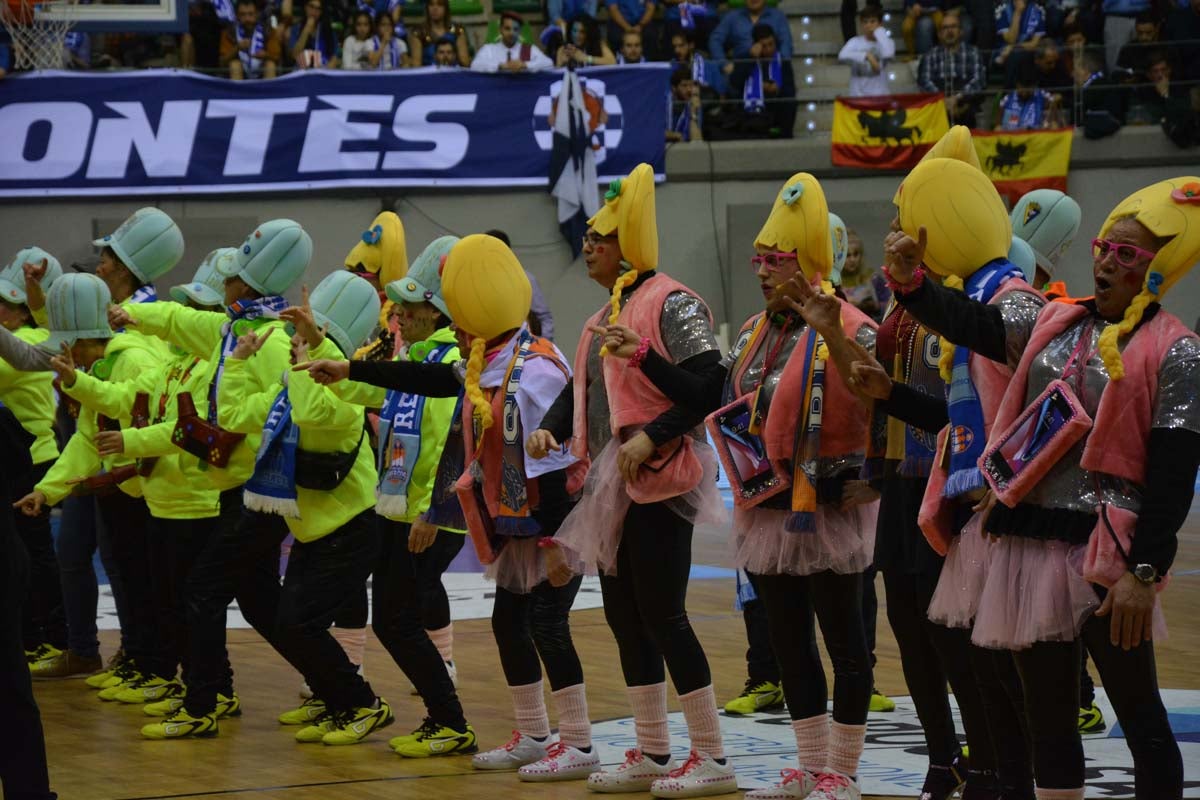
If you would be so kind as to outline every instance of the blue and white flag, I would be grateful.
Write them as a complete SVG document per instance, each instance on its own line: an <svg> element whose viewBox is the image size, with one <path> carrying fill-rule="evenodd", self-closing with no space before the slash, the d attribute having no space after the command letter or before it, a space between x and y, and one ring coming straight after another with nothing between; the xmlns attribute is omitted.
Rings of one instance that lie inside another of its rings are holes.
<svg viewBox="0 0 1200 800"><path fill-rule="evenodd" d="M587 228L587 220L599 210L599 193L597 181L596 162L588 126L588 111L584 102L584 90L579 77L574 69L568 69L564 75L552 120L553 138L549 176L550 193L557 198L559 227L570 246L574 258L580 254L582 247L581 240Z"/></svg>

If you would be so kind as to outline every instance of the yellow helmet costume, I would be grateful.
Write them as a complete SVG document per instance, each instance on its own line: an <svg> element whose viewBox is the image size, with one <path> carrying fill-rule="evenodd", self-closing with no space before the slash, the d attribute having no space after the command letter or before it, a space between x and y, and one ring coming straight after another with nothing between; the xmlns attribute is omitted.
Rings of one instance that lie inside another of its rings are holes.
<svg viewBox="0 0 1200 800"><path fill-rule="evenodd" d="M376 216L369 228L360 235L360 240L347 255L344 262L346 269L375 276L381 289L393 281L404 277L408 269L405 231L401 220L395 212L385 211ZM366 358L376 355L390 358L393 343L388 321L394 302L382 295L383 304L379 315L380 335L378 340L367 344L355 354L355 358Z"/></svg>
<svg viewBox="0 0 1200 800"><path fill-rule="evenodd" d="M589 226L602 236L607 236L616 231L624 263L629 269L619 276L612 290L609 323L615 323L620 311L620 298L623 290L634 283L641 273L656 269L658 262L658 238L657 234L653 168L642 162L625 178L612 181L603 206L588 222Z"/></svg>
<svg viewBox="0 0 1200 800"><path fill-rule="evenodd" d="M934 144L923 156L920 163L938 158L947 158L960 161L982 172L982 167L969 130L965 125L955 125ZM900 206L900 188L893 197L893 205Z"/></svg>
<svg viewBox="0 0 1200 800"><path fill-rule="evenodd" d="M471 342L465 377L465 390L479 418L479 433L492 424L491 407L482 394L479 382L484 365L487 342L523 325L529 314L533 289L524 270L513 252L500 240L487 235L475 234L462 238L447 254L442 274L442 295L450 315L457 327L471 337Z"/></svg>
<svg viewBox="0 0 1200 800"><path fill-rule="evenodd" d="M1108 327L1099 337L1099 350L1112 380L1120 380L1125 373L1117 339L1131 332L1141 319L1146 308L1150 303L1159 301L1200 259L1200 177L1184 176L1159 182L1135 192L1120 202L1109 214L1100 231L1100 238L1106 238L1113 225L1123 219L1134 219L1160 239L1170 239L1159 250L1148 266L1142 289L1133 299L1120 323Z"/></svg>
<svg viewBox="0 0 1200 800"><path fill-rule="evenodd" d="M782 252L795 252L803 274L810 283L819 276L825 291L832 294L832 285L828 283L834 262L828 207L822 188L816 178L807 173L796 173L788 180L778 194L771 212L757 235L754 243L756 247L773 247Z"/></svg>

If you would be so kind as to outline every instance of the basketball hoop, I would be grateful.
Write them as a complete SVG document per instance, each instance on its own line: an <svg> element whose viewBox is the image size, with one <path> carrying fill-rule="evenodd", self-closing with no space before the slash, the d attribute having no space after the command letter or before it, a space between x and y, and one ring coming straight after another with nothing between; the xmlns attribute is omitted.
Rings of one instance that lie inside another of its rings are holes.
<svg viewBox="0 0 1200 800"><path fill-rule="evenodd" d="M13 41L14 67L19 70L63 69L67 66L66 39L76 22L73 12L76 3L70 0L3 0L0 4L0 25L8 31ZM55 11L53 15L46 14L51 10Z"/></svg>

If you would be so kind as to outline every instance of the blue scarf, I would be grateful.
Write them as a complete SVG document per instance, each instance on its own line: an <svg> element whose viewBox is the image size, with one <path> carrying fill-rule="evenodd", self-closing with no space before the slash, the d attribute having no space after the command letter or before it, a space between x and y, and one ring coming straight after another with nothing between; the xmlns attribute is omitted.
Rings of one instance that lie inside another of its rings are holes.
<svg viewBox="0 0 1200 800"><path fill-rule="evenodd" d="M746 81L743 93L745 111L756 112L765 111L763 65L760 61L755 63L754 67ZM782 87L782 60L780 54L778 52L768 65L768 74L767 79L778 87Z"/></svg>
<svg viewBox="0 0 1200 800"><path fill-rule="evenodd" d="M683 141L690 141L690 103L684 102L679 114L672 120L671 129L672 130L681 134Z"/></svg>
<svg viewBox="0 0 1200 800"><path fill-rule="evenodd" d="M1008 94L1003 101L1002 116L1003 127L1007 130L1024 130L1041 128L1046 104L1046 94L1040 91L1036 91L1031 99L1023 102L1015 91Z"/></svg>
<svg viewBox="0 0 1200 800"><path fill-rule="evenodd" d="M226 358L231 354L235 347L239 336L255 328L254 321L260 319L278 319L279 313L291 304L279 294L253 300L239 300L230 305L226 311L231 320L225 324L218 363L208 390L208 422L217 425L217 396Z"/></svg>
<svg viewBox="0 0 1200 800"><path fill-rule="evenodd" d="M685 2L679 4L680 24L684 30L695 30L698 20L705 18L709 15L709 8L703 3Z"/></svg>
<svg viewBox="0 0 1200 800"><path fill-rule="evenodd" d="M745 610L746 605L758 599L758 597L746 573L740 568L735 571L736 592L735 601L735 610L740 612Z"/></svg>
<svg viewBox="0 0 1200 800"><path fill-rule="evenodd" d="M952 377L949 392L948 411L950 430L948 444L950 451L950 472L944 491L944 497L953 498L987 485L977 464L986 446L984 415L979 397L969 373L970 350L960 346L954 350ZM989 303L1002 284L1010 278L1023 278L1021 270L1004 257L990 262L966 279L964 289L969 298L982 303Z"/></svg>
<svg viewBox="0 0 1200 800"><path fill-rule="evenodd" d="M256 25L250 37L250 45L247 51L238 50L238 56L244 67L245 77L250 78L257 78L261 75L262 60L254 55L264 50L265 35L262 23ZM239 23L235 30L236 39L244 38L242 34L242 29Z"/></svg>
<svg viewBox="0 0 1200 800"><path fill-rule="evenodd" d="M817 493L815 471L811 477L805 468L815 464L819 456L820 437L822 422L823 389L827 356L823 338L813 330L802 338L805 347L801 353L793 352L789 358L802 358L804 366L804 418L797 424L793 460L793 474L791 511L785 522L785 530L795 533L812 532L816 530Z"/></svg>
<svg viewBox="0 0 1200 800"><path fill-rule="evenodd" d="M390 518L403 517L408 511L407 494L412 475L420 454L421 428L426 398L422 395L389 390L380 413L377 452L377 465L380 475L376 508L378 514ZM444 343L433 348L421 359L423 363L440 363L445 354L457 345L453 343Z"/></svg>
<svg viewBox="0 0 1200 800"><path fill-rule="evenodd" d="M402 60L399 44L396 38L389 40L385 53L381 57L377 69L380 70L392 70L397 69L401 66ZM372 42L374 50L379 50L382 46L381 40L378 36L374 36Z"/></svg>
<svg viewBox="0 0 1200 800"><path fill-rule="evenodd" d="M296 519L300 517L295 480L296 453L298 448L299 428L292 422L291 407L286 384L276 398L265 422L261 443L257 454L253 473L244 485L244 505L249 509Z"/></svg>
<svg viewBox="0 0 1200 800"><path fill-rule="evenodd" d="M136 304L154 302L156 302L158 298L155 287L151 284L146 284L135 290L125 302ZM114 333L124 333L126 328L119 328Z"/></svg>

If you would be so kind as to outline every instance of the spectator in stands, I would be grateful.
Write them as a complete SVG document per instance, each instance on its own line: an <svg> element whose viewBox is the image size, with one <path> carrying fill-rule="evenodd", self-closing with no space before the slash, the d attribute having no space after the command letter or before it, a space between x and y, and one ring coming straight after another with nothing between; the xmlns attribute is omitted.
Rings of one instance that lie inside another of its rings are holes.
<svg viewBox="0 0 1200 800"><path fill-rule="evenodd" d="M486 44L479 49L471 65L471 70L479 72L509 72L538 71L553 68L554 64L537 46L523 43L520 39L520 31L523 24L522 18L514 12L504 11L502 15L500 26L500 41Z"/></svg>
<svg viewBox="0 0 1200 800"><path fill-rule="evenodd" d="M847 229L847 251L841 274L840 287L847 301L869 316L877 320L881 318L891 298L891 293L887 286L887 281L881 270L866 266L863 244L861 237L852 229Z"/></svg>
<svg viewBox="0 0 1200 800"><path fill-rule="evenodd" d="M237 23L223 32L220 47L220 62L228 67L230 78L234 80L268 78L276 77L281 57L279 38L260 17L255 0L238 0L236 7Z"/></svg>
<svg viewBox="0 0 1200 800"><path fill-rule="evenodd" d="M695 81L689 69L680 67L674 70L671 77L672 95L671 126L666 132L666 141L671 142L702 141L702 107L699 84Z"/></svg>
<svg viewBox="0 0 1200 800"><path fill-rule="evenodd" d="M939 27L940 45L932 49L922 57L918 67L918 85L921 91L931 93L944 92L947 110L951 123L975 127L980 101L980 95L986 87L985 69L979 49L962 41L959 14L945 14Z"/></svg>
<svg viewBox="0 0 1200 800"><path fill-rule="evenodd" d="M547 20L549 24L557 26L564 34L568 29L570 22L579 19L582 15L595 20L598 13L598 0L547 0Z"/></svg>
<svg viewBox="0 0 1200 800"><path fill-rule="evenodd" d="M662 0L664 10L665 36L671 37L680 32L691 32L700 41L707 41L719 21L718 0Z"/></svg>
<svg viewBox="0 0 1200 800"><path fill-rule="evenodd" d="M1116 68L1120 51L1133 37L1137 19L1152 11L1152 0L1103 0L1102 6L1104 18L1103 27L1103 39L1105 47L1105 69Z"/></svg>
<svg viewBox="0 0 1200 800"><path fill-rule="evenodd" d="M908 54L918 56L923 55L935 45L938 27L943 17L943 0L905 0L905 15L901 27Z"/></svg>
<svg viewBox="0 0 1200 800"><path fill-rule="evenodd" d="M617 60L601 33L599 22L590 16L580 15L569 23L566 41L555 53L556 66L563 67L570 63L580 66L605 65L616 64Z"/></svg>
<svg viewBox="0 0 1200 800"><path fill-rule="evenodd" d="M1181 66L1181 71L1175 79L1194 84L1192 91L1194 104L1200 107L1200 85L1194 85L1200 81L1200 0L1191 0L1187 4L1174 8L1167 17L1165 28L1167 38L1172 44L1174 62Z"/></svg>
<svg viewBox="0 0 1200 800"><path fill-rule="evenodd" d="M850 97L878 96L892 94L885 70L887 64L895 55L895 43L882 26L882 9L876 5L865 5L858 15L861 33L847 41L839 53L838 61L850 65L851 71L849 93Z"/></svg>
<svg viewBox="0 0 1200 800"><path fill-rule="evenodd" d="M89 34L78 30L68 32L64 38L64 50L66 58L66 64L69 69L87 70L91 68L91 39Z"/></svg>
<svg viewBox="0 0 1200 800"><path fill-rule="evenodd" d="M1151 12L1141 14L1135 21L1133 39L1121 47L1117 57L1114 72L1122 81L1134 83L1145 82L1148 69L1147 61L1155 44L1159 42L1161 26L1157 17Z"/></svg>
<svg viewBox="0 0 1200 800"><path fill-rule="evenodd" d="M376 52L376 37L373 30L375 24L371 13L365 10L358 10L353 17L353 24L351 32L343 42L341 63L344 70L367 70L375 68L379 58Z"/></svg>
<svg viewBox="0 0 1200 800"><path fill-rule="evenodd" d="M525 273L531 285L532 295L530 310L531 317L535 317L540 323L541 331L539 335L547 339L553 340L555 331L553 316L541 290L537 278L526 268ZM511 250L512 246L509 238L505 231L497 229L485 231L485 235L491 236L500 240Z"/></svg>
<svg viewBox="0 0 1200 800"><path fill-rule="evenodd" d="M774 32L777 51L784 62L790 64L793 53L793 46L789 23L785 13L776 8L767 7L766 0L745 0L745 7L727 12L711 35L709 41L709 54L726 75L731 75L735 67L728 59L744 60L762 58L761 53L755 51L756 43L753 33L756 26L763 24L770 26Z"/></svg>
<svg viewBox="0 0 1200 800"><path fill-rule="evenodd" d="M616 58L618 64L631 64L646 63L646 58L644 54L642 34L633 30L628 30L623 33L621 44L621 49Z"/></svg>
<svg viewBox="0 0 1200 800"><path fill-rule="evenodd" d="M716 96L723 95L727 88L725 77L719 68L696 50L696 34L689 30L680 30L671 35L671 43L674 56L673 65L677 68L687 68L700 88L702 97L710 93Z"/></svg>
<svg viewBox="0 0 1200 800"><path fill-rule="evenodd" d="M379 54L377 62L373 68L380 70L392 70L410 67L411 63L407 44L405 40L397 34L396 25L389 14L382 14L376 22L376 35L373 40L374 49Z"/></svg>
<svg viewBox="0 0 1200 800"><path fill-rule="evenodd" d="M996 6L996 33L1002 45L994 60L995 64L1004 68L1006 78L1005 83L1006 87L1011 87L1022 59L1015 56L1024 53L1031 54L1036 51L1037 45L1045 35L1045 12L1035 0L1004 0Z"/></svg>
<svg viewBox="0 0 1200 800"><path fill-rule="evenodd" d="M1106 74L1104 52L1097 47L1083 50L1075 64L1076 92L1079 96L1082 109L1082 120L1076 120L1077 126L1082 121L1085 137L1091 139L1102 138L1116 133L1124 123L1125 115L1124 88L1119 86Z"/></svg>
<svg viewBox="0 0 1200 800"><path fill-rule="evenodd" d="M289 43L290 53L297 69L322 68L336 68L339 62L337 42L331 25L329 16L324 13L324 0L305 0L305 21L293 25Z"/></svg>
<svg viewBox="0 0 1200 800"><path fill-rule="evenodd" d="M631 32L639 34L652 56L657 56L658 44L661 34L659 26L653 21L657 6L657 0L605 0L609 17L607 37L612 49L622 51L625 34Z"/></svg>
<svg viewBox="0 0 1200 800"><path fill-rule="evenodd" d="M731 92L742 99L742 113L738 122L738 133L744 138L792 138L796 111L794 74L791 62L780 52L774 27L766 23L758 23L752 30L752 60L737 62L730 77Z"/></svg>
<svg viewBox="0 0 1200 800"><path fill-rule="evenodd" d="M198 68L202 70L215 71L220 67L220 45L223 29L237 22L232 5L228 3L222 3L220 13L214 4L205 0L196 0L189 3L189 30L182 35L180 41L180 55L181 67L189 69ZM91 56L89 51L87 61L90 67Z"/></svg>
<svg viewBox="0 0 1200 800"><path fill-rule="evenodd" d="M436 42L434 53L434 61L433 65L438 69L462 69L458 59L458 55L456 41L448 36L444 36Z"/></svg>
<svg viewBox="0 0 1200 800"><path fill-rule="evenodd" d="M1040 42L1033 59L1033 63L1037 71L1037 80L1039 86L1055 92L1062 92L1069 89L1072 84L1072 78L1071 73L1065 65L1059 45L1051 39L1047 38Z"/></svg>
<svg viewBox="0 0 1200 800"><path fill-rule="evenodd" d="M1150 122L1161 125L1167 136L1179 147L1186 148L1200 144L1200 115L1193 106L1189 89L1172 81L1173 66L1167 51L1161 49L1150 52L1147 57L1147 84L1136 89L1135 102L1144 109Z"/></svg>
<svg viewBox="0 0 1200 800"><path fill-rule="evenodd" d="M365 11L371 16L373 20L377 20L381 15L385 15L392 19L393 23L403 29L403 24L401 20L403 4L402 0L357 0L357 6L356 11Z"/></svg>
<svg viewBox="0 0 1200 800"><path fill-rule="evenodd" d="M1059 127L1059 110L1062 99L1038 87L1037 69L1031 61L1025 61L1018 70L1015 89L1001 99L996 130L1010 131L1043 129L1053 127Z"/></svg>
<svg viewBox="0 0 1200 800"><path fill-rule="evenodd" d="M426 0L424 21L409 32L408 37L409 52L414 66L432 64L437 42L444 37L449 37L453 40L459 65L464 67L471 66L470 39L464 27L452 21L448 0Z"/></svg>

